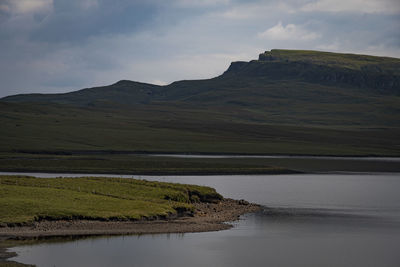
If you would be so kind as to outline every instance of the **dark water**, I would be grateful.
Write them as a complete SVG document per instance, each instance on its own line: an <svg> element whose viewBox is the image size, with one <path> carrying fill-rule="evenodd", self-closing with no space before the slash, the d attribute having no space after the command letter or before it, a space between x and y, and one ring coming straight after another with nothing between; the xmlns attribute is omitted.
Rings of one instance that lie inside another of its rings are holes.
<svg viewBox="0 0 400 267"><path fill-rule="evenodd" d="M348 174L277 175L221 176L141 177L147 179L214 186L224 196L238 199L243 198L266 206L262 212L243 216L240 221L234 222L235 228L225 231L202 233L151 235L95 238L77 240L68 242L48 243L12 248L20 255L12 260L44 266L400 266L400 174Z"/></svg>

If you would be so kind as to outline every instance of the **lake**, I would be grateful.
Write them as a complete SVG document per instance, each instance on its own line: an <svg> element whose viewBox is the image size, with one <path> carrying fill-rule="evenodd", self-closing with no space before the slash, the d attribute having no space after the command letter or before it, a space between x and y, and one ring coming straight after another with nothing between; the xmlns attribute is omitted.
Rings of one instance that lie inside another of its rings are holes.
<svg viewBox="0 0 400 267"><path fill-rule="evenodd" d="M143 179L214 186L223 196L238 199L244 199L264 205L263 212L242 216L232 229L216 232L109 237L78 239L66 242L61 241L11 248L19 255L11 260L26 263L35 264L39 267L44 266L225 266L400 266L400 184L400 173L367 173L363 174L307 174L285 175L242 175L220 176L133 176ZM34 176L89 176L86 174L27 174ZM128 178L132 176L114 175Z"/></svg>

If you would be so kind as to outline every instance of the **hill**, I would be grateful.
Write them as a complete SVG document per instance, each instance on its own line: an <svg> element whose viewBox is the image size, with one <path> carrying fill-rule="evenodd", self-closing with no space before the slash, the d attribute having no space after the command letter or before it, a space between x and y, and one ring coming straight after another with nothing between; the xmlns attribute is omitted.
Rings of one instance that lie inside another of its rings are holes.
<svg viewBox="0 0 400 267"><path fill-rule="evenodd" d="M0 150L4 153L28 152L33 153L158 152L201 153L293 154L334 155L400 155L400 68L400 59L383 57L310 51L288 50L271 50L259 55L259 59L248 62L233 62L225 73L212 79L179 81L165 86L160 86L124 80L108 86L90 88L63 94L34 94L10 96L0 100L0 122L3 126L0 142Z"/></svg>
<svg viewBox="0 0 400 267"><path fill-rule="evenodd" d="M229 101L229 97L237 97L241 95L233 95L232 89L236 88L241 89L257 87L266 91L271 91L275 89L268 82L277 81L304 82L313 84L343 87L350 89L360 89L362 93L372 92L377 94L400 95L400 59L392 58L350 54L343 54L313 51L289 50L270 50L259 55L259 59L248 62L233 62L224 74L214 79L176 82L166 86L161 86L124 80L108 86L89 88L73 92L61 94L29 94L4 97L2 101L15 102L49 102L61 104L86 105L102 102L109 102L125 104L140 104L164 101L202 102L200 104L212 104L205 96L211 93L219 97L219 101ZM248 94L245 90L241 96ZM304 86L302 83L297 86Z"/></svg>

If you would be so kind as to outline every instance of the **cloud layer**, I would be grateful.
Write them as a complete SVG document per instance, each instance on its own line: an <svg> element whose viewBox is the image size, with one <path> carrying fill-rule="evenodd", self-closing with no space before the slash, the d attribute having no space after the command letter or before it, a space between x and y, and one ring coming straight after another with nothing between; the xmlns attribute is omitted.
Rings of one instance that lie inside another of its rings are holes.
<svg viewBox="0 0 400 267"><path fill-rule="evenodd" d="M63 92L98 85L110 84L122 79L128 79L163 84L182 79L206 78L218 75L226 69L231 61L255 59L260 52L274 48L307 49L362 53L400 57L400 5L397 0L290 0L286 1L270 0L203 0L199 1L177 0L167 1L155 0L0 0L0 97L12 94L32 92Z"/></svg>
<svg viewBox="0 0 400 267"><path fill-rule="evenodd" d="M279 23L263 32L262 32L257 35L261 38L270 40L283 41L291 40L296 41L307 41L316 39L320 36L317 33L305 30L302 26L292 24L288 24L285 26L282 25L282 22Z"/></svg>

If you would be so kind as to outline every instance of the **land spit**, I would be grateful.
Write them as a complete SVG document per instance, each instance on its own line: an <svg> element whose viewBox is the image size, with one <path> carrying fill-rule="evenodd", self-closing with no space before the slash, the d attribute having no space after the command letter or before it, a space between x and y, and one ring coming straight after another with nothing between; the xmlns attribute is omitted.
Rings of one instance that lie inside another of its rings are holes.
<svg viewBox="0 0 400 267"><path fill-rule="evenodd" d="M38 237L96 235L116 235L139 234L175 233L201 232L222 230L231 228L233 226L225 222L236 221L240 215L260 210L261 206L242 200L235 200L226 198L218 203L194 203L195 210L192 215L171 218L151 220L123 221L74 220L63 220L49 221L45 220L37 222L24 226L0 227L0 237L5 238L25 238Z"/></svg>
<svg viewBox="0 0 400 267"><path fill-rule="evenodd" d="M188 215L172 218L151 220L125 221L109 221L87 220L62 220L50 221L44 220L27 225L21 226L12 226L0 227L0 240L15 239L25 239L51 237L56 237L116 235L151 234L174 233L204 232L228 229L233 226L228 223L239 219L240 215L253 212L259 211L262 206L242 200L236 200L225 198L217 203L194 203L195 210L192 215ZM10 257L15 256L15 254L6 252L0 245L0 262Z"/></svg>

